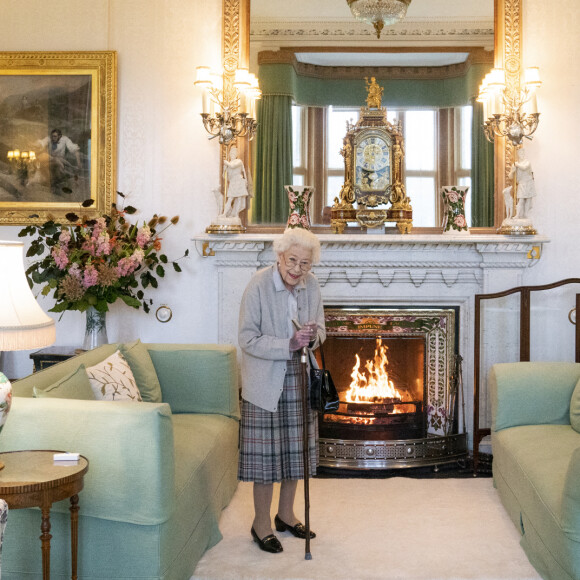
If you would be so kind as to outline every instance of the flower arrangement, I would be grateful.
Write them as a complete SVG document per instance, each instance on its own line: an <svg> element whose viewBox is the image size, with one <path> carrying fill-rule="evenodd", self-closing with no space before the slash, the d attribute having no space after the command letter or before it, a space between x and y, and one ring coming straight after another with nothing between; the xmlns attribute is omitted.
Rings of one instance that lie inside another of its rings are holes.
<svg viewBox="0 0 580 580"><path fill-rule="evenodd" d="M165 277L165 267L169 262L167 256L161 252L162 240L161 234L169 227L178 223L179 217L169 218L155 214L149 221L139 225L130 223L127 216L134 214L137 210L131 206L120 208L113 204L111 215L96 218L80 217L74 213L66 214L67 223L63 224L50 220L41 225L29 225L19 232L19 237L37 236L31 243L26 257L43 256L27 268L26 273L30 288L35 284L44 285L41 292L45 297L52 292L56 303L49 311L60 312L71 310L85 311L91 306L103 314L118 298L133 308L143 307L145 312L149 312L152 300L145 298L144 290L150 286L158 288L158 278ZM182 272L177 260L170 263L176 272ZM91 207L93 200L83 202L82 207ZM125 198L124 194L117 192L120 197ZM189 254L188 249L182 258Z"/></svg>

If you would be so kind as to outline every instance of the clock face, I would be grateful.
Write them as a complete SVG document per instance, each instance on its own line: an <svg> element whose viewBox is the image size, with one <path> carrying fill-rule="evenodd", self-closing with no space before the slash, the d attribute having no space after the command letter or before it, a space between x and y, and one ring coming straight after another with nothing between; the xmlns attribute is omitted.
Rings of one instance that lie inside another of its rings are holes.
<svg viewBox="0 0 580 580"><path fill-rule="evenodd" d="M390 184L390 148L386 140L376 134L362 139L356 148L355 167L355 183L363 190L367 190L379 191L384 190Z"/></svg>

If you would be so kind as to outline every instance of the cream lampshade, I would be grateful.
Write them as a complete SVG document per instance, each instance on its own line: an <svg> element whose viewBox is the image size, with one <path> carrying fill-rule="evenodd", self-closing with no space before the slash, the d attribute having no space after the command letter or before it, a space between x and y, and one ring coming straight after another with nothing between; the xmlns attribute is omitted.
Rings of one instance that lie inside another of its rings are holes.
<svg viewBox="0 0 580 580"><path fill-rule="evenodd" d="M23 259L23 243L0 241L0 264L2 275L0 286L0 351L26 350L45 347L55 342L56 336L54 320L45 313L37 302L27 282L24 270Z"/></svg>
<svg viewBox="0 0 580 580"><path fill-rule="evenodd" d="M0 283L0 352L5 351L28 350L47 346L55 342L55 322L41 308L34 297L27 283L23 265L23 243L0 241L0 265L2 276ZM0 372L0 432L5 424L11 406L12 394L11 384L2 372ZM5 466L0 461L0 470Z"/></svg>

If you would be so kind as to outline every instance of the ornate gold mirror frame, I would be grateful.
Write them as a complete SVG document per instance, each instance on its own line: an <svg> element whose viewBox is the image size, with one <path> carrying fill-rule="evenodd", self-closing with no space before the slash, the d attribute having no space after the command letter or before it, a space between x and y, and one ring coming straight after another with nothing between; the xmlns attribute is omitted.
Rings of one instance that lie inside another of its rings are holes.
<svg viewBox="0 0 580 580"><path fill-rule="evenodd" d="M495 25L494 29L495 43L494 58L495 66L506 70L506 83L508 90L519 90L520 78L522 36L521 25L521 14L522 0L494 0ZM239 66L248 66L249 60L250 14L250 0L223 0L223 65L225 73L225 82L233 83L234 71ZM515 158L515 151L510 142L503 138L495 138L495 225L493 232L500 225L504 217L504 207L502 194L510 168ZM238 145L240 156L248 167L249 152L241 141ZM225 160L226 151L223 145L221 156Z"/></svg>

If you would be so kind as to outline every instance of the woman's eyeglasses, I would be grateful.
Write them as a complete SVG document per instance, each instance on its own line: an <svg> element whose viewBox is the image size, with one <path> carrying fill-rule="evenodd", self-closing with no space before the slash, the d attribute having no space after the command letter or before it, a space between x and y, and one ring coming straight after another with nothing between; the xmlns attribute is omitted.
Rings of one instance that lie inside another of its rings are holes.
<svg viewBox="0 0 580 580"><path fill-rule="evenodd" d="M302 271L309 271L312 266L311 262L305 260L299 261L293 257L288 258L284 257L285 265L290 269L295 269L297 265Z"/></svg>

